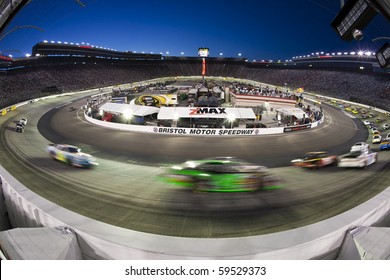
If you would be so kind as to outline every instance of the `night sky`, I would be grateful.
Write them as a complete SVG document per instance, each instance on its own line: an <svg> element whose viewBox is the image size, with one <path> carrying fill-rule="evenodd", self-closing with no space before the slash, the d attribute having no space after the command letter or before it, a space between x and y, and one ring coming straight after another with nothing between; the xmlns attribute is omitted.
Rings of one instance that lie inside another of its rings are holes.
<svg viewBox="0 0 390 280"><path fill-rule="evenodd" d="M250 60L271 59L290 59L294 56L308 54L321 51L327 52L348 51L374 51L384 44L384 40L371 41L377 37L390 36L390 23L379 14L365 30L364 39L357 42L343 42L329 25L340 9L340 0L244 0L238 1L224 0L194 1L162 0L129 1L80 0L84 7L77 0L32 0L15 17L1 35L0 50L3 55L11 54L16 57L31 53L32 46L43 40L79 43L88 43L92 45L115 49L119 51L132 51L177 56L197 56L198 47L210 47L210 56L237 57L239 53ZM18 26L34 26L34 28L15 28ZM16 30L7 34L12 29Z"/></svg>

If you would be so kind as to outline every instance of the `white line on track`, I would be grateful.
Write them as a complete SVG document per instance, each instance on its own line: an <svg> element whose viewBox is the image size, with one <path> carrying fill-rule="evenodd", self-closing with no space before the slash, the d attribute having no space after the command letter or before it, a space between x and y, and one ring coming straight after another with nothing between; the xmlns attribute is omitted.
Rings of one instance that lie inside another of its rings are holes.
<svg viewBox="0 0 390 280"><path fill-rule="evenodd" d="M83 122L90 125L98 127L102 127L101 126L91 123L87 121L80 117L79 112L83 110L81 109L82 108L78 109L77 114L78 119Z"/></svg>

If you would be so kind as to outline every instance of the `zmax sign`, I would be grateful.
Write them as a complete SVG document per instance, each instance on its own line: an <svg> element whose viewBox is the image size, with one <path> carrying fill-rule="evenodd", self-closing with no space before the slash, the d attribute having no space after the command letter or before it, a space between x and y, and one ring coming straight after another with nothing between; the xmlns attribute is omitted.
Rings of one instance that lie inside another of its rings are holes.
<svg viewBox="0 0 390 280"><path fill-rule="evenodd" d="M226 114L226 108L193 108L195 109L190 109L190 111L189 115L207 114Z"/></svg>

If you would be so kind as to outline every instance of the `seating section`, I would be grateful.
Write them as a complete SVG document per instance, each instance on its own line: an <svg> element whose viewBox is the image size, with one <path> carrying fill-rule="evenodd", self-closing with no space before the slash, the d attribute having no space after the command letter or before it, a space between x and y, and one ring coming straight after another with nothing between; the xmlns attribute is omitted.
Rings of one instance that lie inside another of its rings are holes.
<svg viewBox="0 0 390 280"><path fill-rule="evenodd" d="M91 62L85 63L44 63L0 72L0 104L1 108L23 101L51 94L88 89L140 81L161 77L190 76L200 76L202 65L200 60L193 59L187 61L178 59L176 60L146 61L131 61L124 63ZM324 70L288 69L257 67L243 62L232 62L212 60L207 63L207 76L230 77L246 79L262 82L283 88L287 85L291 90L302 87L307 91L315 93L347 100L362 103L390 111L390 89L389 74L384 73L354 72Z"/></svg>

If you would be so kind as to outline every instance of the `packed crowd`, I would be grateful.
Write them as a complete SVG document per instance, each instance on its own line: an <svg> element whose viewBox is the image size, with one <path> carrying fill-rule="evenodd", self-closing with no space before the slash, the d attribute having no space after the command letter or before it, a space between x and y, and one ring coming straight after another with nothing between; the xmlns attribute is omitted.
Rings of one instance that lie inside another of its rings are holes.
<svg viewBox="0 0 390 280"><path fill-rule="evenodd" d="M232 90L234 93L246 95L255 95L273 97L289 99L295 99L297 98L295 94L290 92L287 88L269 87L268 85L264 86L251 86L244 84L240 84L234 83L232 87Z"/></svg>
<svg viewBox="0 0 390 280"><path fill-rule="evenodd" d="M316 70L273 69L260 69L246 68L242 73L244 78L278 86L283 88L284 84L293 89L302 88L309 92L365 104L390 111L390 74L373 74L338 71Z"/></svg>

